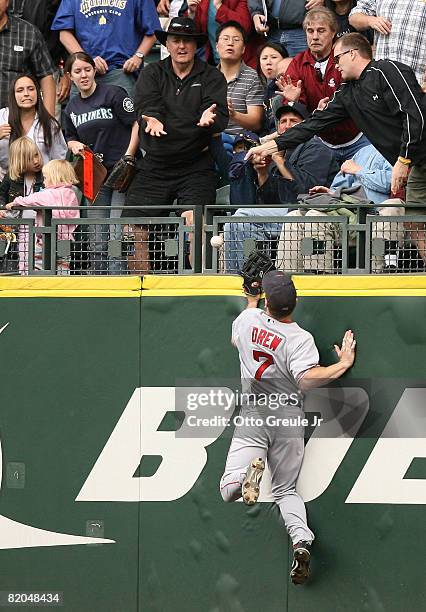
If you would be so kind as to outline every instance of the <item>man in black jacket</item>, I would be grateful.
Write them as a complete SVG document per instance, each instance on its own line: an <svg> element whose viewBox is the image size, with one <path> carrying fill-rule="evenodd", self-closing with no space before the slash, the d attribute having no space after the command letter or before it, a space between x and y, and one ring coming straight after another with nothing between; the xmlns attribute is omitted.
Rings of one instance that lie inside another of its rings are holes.
<svg viewBox="0 0 426 612"><path fill-rule="evenodd" d="M205 44L207 36L196 32L193 20L186 18L173 18L166 31L155 31L158 40L167 46L170 56L164 60L150 64L143 69L136 84L135 93L135 105L140 123L140 137L141 147L146 153L138 166L138 171L127 195L126 206L162 205L170 206L176 198L181 209L196 204L214 204L216 195L216 175L209 147L214 134L220 133L227 127L228 119L227 94L227 83L220 71L195 57L197 47ZM153 209L149 211L127 209L123 216L148 216L168 215L168 212ZM191 215L186 213L187 222L192 223Z"/></svg>
<svg viewBox="0 0 426 612"><path fill-rule="evenodd" d="M264 158L280 150L292 148L342 120L351 117L379 152L393 165L391 191L396 194L407 183L406 202L411 208L406 212L414 214L421 212L414 207L426 203L426 97L419 84L412 69L405 65L391 60L372 61L371 46L362 34L352 33L343 36L335 45L334 56L344 81L324 110L314 112L311 118L270 142L250 150L248 156L259 155ZM424 223L412 224L413 238L424 261L426 262L426 245Z"/></svg>

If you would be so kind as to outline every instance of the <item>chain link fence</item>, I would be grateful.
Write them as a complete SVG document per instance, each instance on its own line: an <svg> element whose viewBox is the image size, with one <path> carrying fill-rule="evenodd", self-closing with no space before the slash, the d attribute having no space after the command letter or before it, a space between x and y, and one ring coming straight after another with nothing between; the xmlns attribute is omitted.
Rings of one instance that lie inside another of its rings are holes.
<svg viewBox="0 0 426 612"><path fill-rule="evenodd" d="M269 254L277 268L292 273L317 274L354 274L424 273L426 258L426 218L421 215L402 215L400 207L398 214L371 215L371 204L357 205L350 217L321 209L293 208L286 214L282 207L265 205L244 209L222 204L208 207L191 206L193 221L191 225L172 208L163 207L166 217L86 218L83 206L80 219L53 219L52 209L34 210L32 218L4 218L0 220L0 273L4 275L62 275L189 274L205 272L212 274L237 274L246 256L255 248ZM71 239L64 240L64 226L77 224Z"/></svg>

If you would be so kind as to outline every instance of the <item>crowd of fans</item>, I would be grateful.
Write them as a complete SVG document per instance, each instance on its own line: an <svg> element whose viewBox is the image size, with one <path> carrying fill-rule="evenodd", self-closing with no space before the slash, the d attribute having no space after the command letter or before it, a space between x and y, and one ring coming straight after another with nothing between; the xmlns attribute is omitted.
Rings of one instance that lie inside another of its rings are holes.
<svg viewBox="0 0 426 612"><path fill-rule="evenodd" d="M86 203L76 191L76 180L71 165L50 166L51 161L81 156L88 146L105 166L108 174L124 155L135 157L137 172L126 195L104 185L86 216L90 218L139 218L133 230L139 272L150 272L150 230L146 217L168 216L173 205L189 226L193 223L192 206L214 204L218 186L230 184L230 205L239 206L235 216L276 216L277 222L236 226L230 218L224 229L226 271L240 270L246 238L277 241L289 255L280 265L287 270L304 270L303 262L292 260L290 244L294 244L291 226L284 227L278 217L317 214L314 201L333 204L345 190L373 203L370 214L423 214L422 206L426 201L426 2L407 0L179 0L67 0L0 0L0 201L2 220L26 214L18 207L43 206L71 207ZM88 225L89 274L121 274L132 268L108 251L108 240L120 239L123 225ZM426 264L425 223L407 223L420 256ZM396 268L395 246L402 237L389 231L385 236L390 249L384 261L386 269ZM293 208L300 194L311 195L310 210ZM146 59L156 42L162 45L162 61ZM42 267L40 244L35 244L35 267ZM76 226L70 223L62 231L70 241ZM389 209L386 201L399 198L400 207ZM75 219L79 211L63 212L62 217ZM63 271L68 269L65 259L58 264Z"/></svg>

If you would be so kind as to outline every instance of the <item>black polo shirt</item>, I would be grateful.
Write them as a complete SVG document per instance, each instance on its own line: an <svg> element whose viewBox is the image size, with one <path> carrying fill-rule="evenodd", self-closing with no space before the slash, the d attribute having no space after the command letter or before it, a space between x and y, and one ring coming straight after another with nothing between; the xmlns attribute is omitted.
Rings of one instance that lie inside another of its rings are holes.
<svg viewBox="0 0 426 612"><path fill-rule="evenodd" d="M16 76L28 72L33 74L39 80L55 71L46 45L39 30L25 21L8 14L8 21L0 33L0 108L8 106L8 93L10 84Z"/></svg>

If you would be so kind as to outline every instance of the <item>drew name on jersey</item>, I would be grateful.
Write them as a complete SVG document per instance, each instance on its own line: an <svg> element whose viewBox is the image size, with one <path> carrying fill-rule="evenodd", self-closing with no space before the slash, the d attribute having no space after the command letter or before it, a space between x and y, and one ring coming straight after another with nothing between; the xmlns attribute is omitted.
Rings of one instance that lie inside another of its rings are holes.
<svg viewBox="0 0 426 612"><path fill-rule="evenodd" d="M75 113L71 113L70 116L73 124L76 128L85 123L90 121L99 120L108 120L113 119L113 114L111 108L103 108L102 108L77 115Z"/></svg>
<svg viewBox="0 0 426 612"><path fill-rule="evenodd" d="M252 331L251 335L252 343L268 348L275 352L278 347L283 339L275 334L264 329L260 329L256 327L252 327Z"/></svg>

